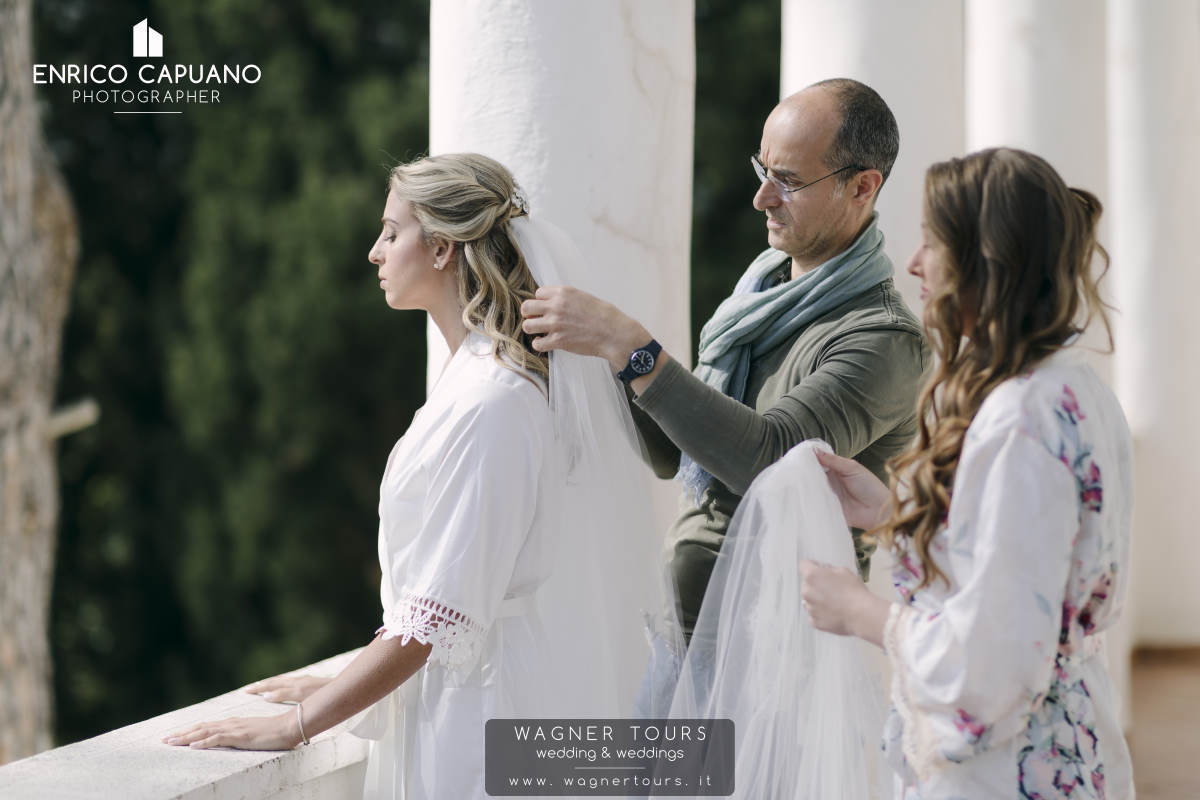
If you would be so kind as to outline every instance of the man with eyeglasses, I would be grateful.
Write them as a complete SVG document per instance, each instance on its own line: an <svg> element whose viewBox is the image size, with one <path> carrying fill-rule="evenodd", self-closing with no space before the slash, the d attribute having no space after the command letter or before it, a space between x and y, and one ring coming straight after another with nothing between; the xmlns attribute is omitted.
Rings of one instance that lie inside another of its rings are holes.
<svg viewBox="0 0 1200 800"><path fill-rule="evenodd" d="M633 414L657 475L680 478L693 501L673 525L671 569L683 632L690 638L718 551L738 502L756 475L801 441L820 437L840 455L853 457L886 481L884 463L907 447L916 434L915 402L927 356L922 328L893 285L893 269L876 224L875 201L897 155L899 139L895 117L880 96L868 86L847 78L819 82L783 100L769 115L752 166L760 184L752 204L765 215L769 248L756 258L702 331L697 368L692 373L668 355L644 327L610 304L572 288L544 287L521 306L538 350L560 349L606 358L629 388ZM661 679L652 690L666 695L640 700L642 713L659 714L671 684ZM870 553L854 532L860 571L866 577Z"/></svg>

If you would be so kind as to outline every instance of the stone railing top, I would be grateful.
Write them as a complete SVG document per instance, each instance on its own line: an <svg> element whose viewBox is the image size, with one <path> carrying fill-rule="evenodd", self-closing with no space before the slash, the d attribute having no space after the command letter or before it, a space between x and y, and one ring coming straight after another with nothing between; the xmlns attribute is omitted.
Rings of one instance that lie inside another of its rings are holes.
<svg viewBox="0 0 1200 800"><path fill-rule="evenodd" d="M87 798L116 798L120 800L164 800L225 797L252 798L268 797L363 761L367 755L369 743L344 731L344 724L314 737L310 745L289 751L255 752L228 750L196 750L162 744L163 735L194 723L234 716L263 716L279 714L284 707L235 690L226 694L88 739L44 752L0 767L0 798L7 800L73 800ZM334 675L358 653L353 650L296 671L318 675Z"/></svg>

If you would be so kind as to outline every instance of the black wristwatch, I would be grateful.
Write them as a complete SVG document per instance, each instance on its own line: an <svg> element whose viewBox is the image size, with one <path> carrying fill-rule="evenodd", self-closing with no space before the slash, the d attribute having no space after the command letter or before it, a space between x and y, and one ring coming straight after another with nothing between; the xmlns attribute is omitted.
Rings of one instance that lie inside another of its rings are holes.
<svg viewBox="0 0 1200 800"><path fill-rule="evenodd" d="M626 367L617 374L618 378L627 384L637 377L648 374L654 369L657 358L662 349L661 345L657 341L652 339L648 344L633 351L630 355Z"/></svg>

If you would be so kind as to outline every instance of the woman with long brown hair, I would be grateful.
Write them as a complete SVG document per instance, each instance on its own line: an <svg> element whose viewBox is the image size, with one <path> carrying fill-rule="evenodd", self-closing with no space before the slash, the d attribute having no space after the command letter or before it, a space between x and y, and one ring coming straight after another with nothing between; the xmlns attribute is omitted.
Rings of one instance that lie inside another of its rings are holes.
<svg viewBox="0 0 1200 800"><path fill-rule="evenodd" d="M868 529L895 554L898 603L877 598L851 571L802 561L804 604L817 628L883 645L892 668L891 713L883 737L888 759L898 775L897 798L1132 798L1130 762L1104 660L1102 632L1113 625L1123 605L1128 578L1131 486L1131 440L1124 416L1112 392L1076 353L1078 337L1092 318L1108 327L1091 266L1108 258L1095 239L1102 204L1089 192L1068 187L1046 160L1003 147L932 165L926 177L922 244L908 267L922 282L925 324L938 361L918 401L920 429L913 447L892 464L890 489L854 461L819 452L849 525Z"/></svg>

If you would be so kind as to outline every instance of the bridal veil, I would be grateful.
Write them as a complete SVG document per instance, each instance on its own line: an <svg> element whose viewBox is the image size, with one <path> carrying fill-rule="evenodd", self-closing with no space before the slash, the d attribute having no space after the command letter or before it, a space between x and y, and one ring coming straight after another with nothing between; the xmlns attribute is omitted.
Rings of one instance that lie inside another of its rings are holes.
<svg viewBox="0 0 1200 800"><path fill-rule="evenodd" d="M803 558L855 568L853 543L838 502L813 452L824 443L800 444L756 479L741 504L719 556L668 714L674 718L729 718L735 722L736 798L871 798L885 796L891 778L878 749L883 716L881 685L865 643L816 631L801 608L799 561ZM562 525L553 575L539 591L539 607L553 636L557 700L552 716L628 717L649 655L641 618L663 607L661 535L654 527L648 492L650 477L639 457L637 439L625 397L604 361L558 351L551 354L549 394L566 484L556 510ZM566 284L589 288L585 262L567 236L544 221L523 217L510 221L512 235L539 285Z"/></svg>
<svg viewBox="0 0 1200 800"><path fill-rule="evenodd" d="M674 718L731 718L735 724L735 798L880 798L890 792L890 773L881 755L879 744L883 720L883 693L866 643L815 630L801 606L800 559L856 569L854 548L841 508L814 453L818 447L829 450L823 442L804 442L758 476L742 500L720 552L683 665L669 715Z"/></svg>
<svg viewBox="0 0 1200 800"><path fill-rule="evenodd" d="M562 683L547 693L558 698L546 715L556 717L629 717L649 652L642 615L663 605L660 575L662 535L652 517L649 492L653 477L641 460L636 433L624 394L604 360L556 350L550 354L549 398L566 487L558 498L551 498L550 513L559 520L554 571L538 592L538 608L549 630L555 677ZM510 232L539 286L566 285L589 288L587 265L573 242L559 229L537 217L523 216L509 220Z"/></svg>

